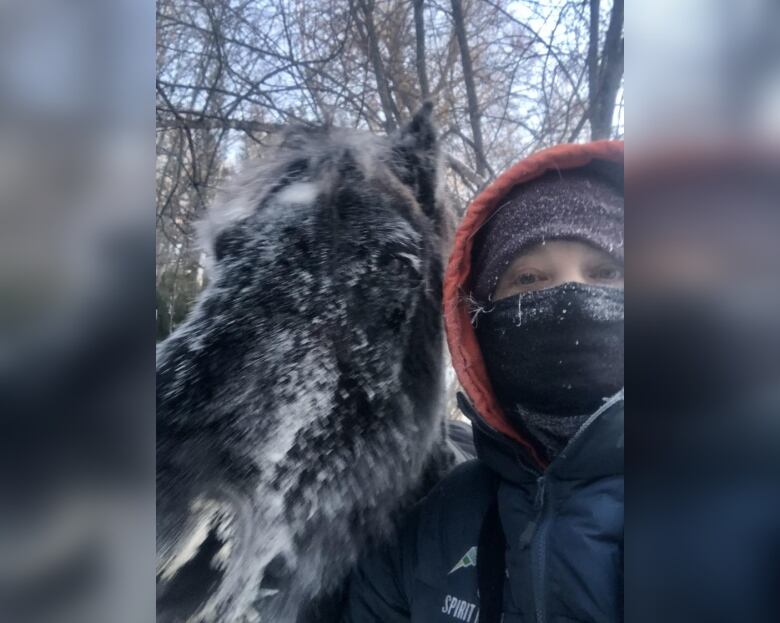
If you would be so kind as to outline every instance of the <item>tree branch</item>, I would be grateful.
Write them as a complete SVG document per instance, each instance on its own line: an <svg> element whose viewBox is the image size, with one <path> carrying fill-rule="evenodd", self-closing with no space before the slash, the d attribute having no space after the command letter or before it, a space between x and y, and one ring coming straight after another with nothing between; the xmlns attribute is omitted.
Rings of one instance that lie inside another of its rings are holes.
<svg viewBox="0 0 780 623"><path fill-rule="evenodd" d="M400 119L400 115L393 100L385 72L384 64L381 57L373 15L374 5L372 0L357 0L358 5L363 13L363 21L369 57L374 70L378 93L385 118L385 130L389 133L395 130Z"/></svg>
<svg viewBox="0 0 780 623"><path fill-rule="evenodd" d="M267 123L256 121L204 116L192 111L183 112L179 111L177 117L157 116L156 126L158 130L180 129L215 130L237 130L249 133L272 133L281 130L284 126L280 124ZM191 115L198 115L194 119Z"/></svg>

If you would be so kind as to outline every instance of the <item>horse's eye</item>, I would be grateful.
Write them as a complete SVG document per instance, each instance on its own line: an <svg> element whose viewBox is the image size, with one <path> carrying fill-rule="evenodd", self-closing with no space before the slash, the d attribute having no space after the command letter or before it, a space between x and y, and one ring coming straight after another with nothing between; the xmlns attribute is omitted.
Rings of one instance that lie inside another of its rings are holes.
<svg viewBox="0 0 780 623"><path fill-rule="evenodd" d="M411 254L405 253L398 253L387 257L384 262L380 262L380 268L388 275L402 277L406 276L418 279L420 276L420 262L419 258Z"/></svg>
<svg viewBox="0 0 780 623"><path fill-rule="evenodd" d="M393 274L401 274L409 270L409 266L407 262L404 261L399 258L392 258L388 263L385 270Z"/></svg>

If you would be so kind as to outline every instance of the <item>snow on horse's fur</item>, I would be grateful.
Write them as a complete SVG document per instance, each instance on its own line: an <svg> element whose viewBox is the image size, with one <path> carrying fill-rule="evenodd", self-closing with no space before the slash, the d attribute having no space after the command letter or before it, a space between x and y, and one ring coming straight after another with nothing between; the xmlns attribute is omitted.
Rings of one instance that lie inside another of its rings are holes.
<svg viewBox="0 0 780 623"><path fill-rule="evenodd" d="M427 104L406 127L388 137L335 128L289 130L266 160L248 169L210 212L202 231L210 260L208 284L185 323L157 349L158 620L295 622L302 604L339 586L362 548L389 535L398 511L415 496L425 475L444 468L446 461L440 395L443 347L440 312L443 260L450 224L441 198L436 137Z"/></svg>

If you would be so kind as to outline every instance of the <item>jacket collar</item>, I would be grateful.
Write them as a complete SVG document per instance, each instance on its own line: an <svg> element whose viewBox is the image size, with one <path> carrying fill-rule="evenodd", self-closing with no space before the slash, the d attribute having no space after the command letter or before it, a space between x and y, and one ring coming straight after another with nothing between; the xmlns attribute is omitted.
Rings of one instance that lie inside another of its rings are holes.
<svg viewBox="0 0 780 623"><path fill-rule="evenodd" d="M526 482L534 480L543 475L562 480L582 480L624 474L624 393L622 389L590 416L558 456L542 471L534 458L523 445L491 427L474 409L463 394L458 394L458 405L472 423L477 457L505 479L516 482Z"/></svg>

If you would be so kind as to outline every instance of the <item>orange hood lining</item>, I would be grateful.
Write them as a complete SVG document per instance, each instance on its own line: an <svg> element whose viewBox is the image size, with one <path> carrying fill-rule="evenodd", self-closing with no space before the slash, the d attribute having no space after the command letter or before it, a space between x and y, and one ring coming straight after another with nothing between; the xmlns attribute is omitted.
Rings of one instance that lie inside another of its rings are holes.
<svg viewBox="0 0 780 623"><path fill-rule="evenodd" d="M468 300L473 237L513 187L530 181L551 170L568 170L583 167L595 160L623 163L624 141L597 141L585 144L564 144L539 151L513 165L488 186L473 200L456 232L453 248L445 274L443 294L443 310L446 334L453 365L459 381L480 417L491 427L525 447L540 466L545 468L545 463L538 454L532 444L513 428L498 404L489 380L478 342L472 325Z"/></svg>

